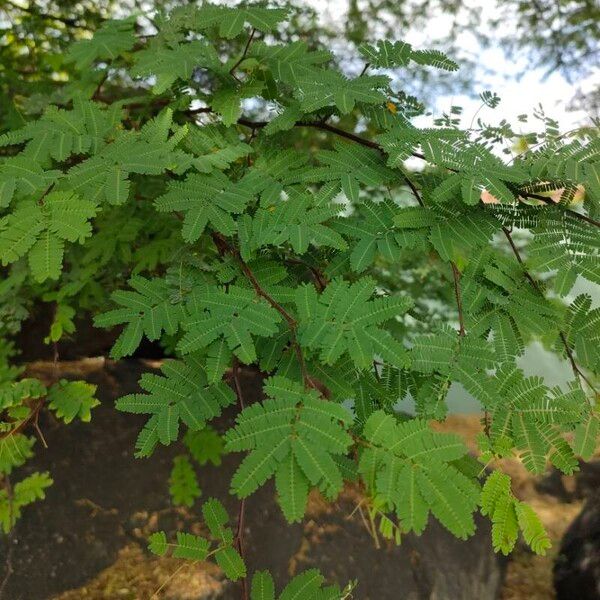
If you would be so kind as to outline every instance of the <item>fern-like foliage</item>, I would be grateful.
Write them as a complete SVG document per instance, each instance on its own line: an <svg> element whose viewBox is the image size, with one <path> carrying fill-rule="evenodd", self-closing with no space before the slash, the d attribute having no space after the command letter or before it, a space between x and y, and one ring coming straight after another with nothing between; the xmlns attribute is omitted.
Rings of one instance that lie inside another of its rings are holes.
<svg viewBox="0 0 600 600"><path fill-rule="evenodd" d="M177 505L192 506L197 498L201 495L201 490L199 486L193 466L187 457L183 456L179 456L174 459L169 481L169 490L173 503Z"/></svg>
<svg viewBox="0 0 600 600"><path fill-rule="evenodd" d="M37 500L43 500L45 497L45 490L54 483L48 472L36 472L23 479L16 483L10 497L6 489L0 490L0 526L5 534L11 530L22 513L22 509Z"/></svg>
<svg viewBox="0 0 600 600"><path fill-rule="evenodd" d="M171 543L167 541L166 533L162 531L152 534L149 539L149 550L156 555L163 556L169 552L173 557L195 561L202 561L213 555L216 562L223 571L226 577L234 581L246 576L246 566L238 551L234 546L234 534L228 523L229 517L226 510L220 501L214 498L209 498L202 506L204 521L209 530L211 539L183 532L177 532L176 542Z"/></svg>
<svg viewBox="0 0 600 600"><path fill-rule="evenodd" d="M222 383L212 385L208 383L202 360L197 355L191 355L183 361L169 361L161 367L162 375L147 373L142 376L140 386L148 393L127 395L117 401L117 409L127 412L152 415L138 437L137 446L137 456L150 456L158 442L167 445L178 439L180 420L192 431L204 429L206 422L220 415L223 408L235 402L235 396L229 387Z"/></svg>
<svg viewBox="0 0 600 600"><path fill-rule="evenodd" d="M12 213L0 219L0 259L4 265L14 262L27 254L33 277L38 281L59 278L62 268L65 242L82 242L92 234L90 220L96 213L96 204L83 199L71 192L50 192L40 204L24 200Z"/></svg>
<svg viewBox="0 0 600 600"><path fill-rule="evenodd" d="M296 295L296 303L300 317L301 327L300 333L302 342L309 348L319 349L321 360L327 364L333 364L345 353L349 354L357 368L366 368L372 365L375 353L379 354L392 364L399 367L407 366L408 360L404 347L379 325L405 312L411 305L411 301L405 297L383 297L372 299L376 282L371 278L365 277L351 285L342 280L335 280L328 285L324 293L319 296L314 287L309 285L299 288Z"/></svg>
<svg viewBox="0 0 600 600"><path fill-rule="evenodd" d="M129 280L129 285L134 290L118 290L112 294L112 300L121 307L95 317L95 326L104 327L126 324L111 352L113 357L118 358L132 354L138 347L144 334L151 340L158 340L163 333L174 334L186 316L182 303L173 301L172 296L173 290L164 279L155 279L149 280L142 277L135 277Z"/></svg>
<svg viewBox="0 0 600 600"><path fill-rule="evenodd" d="M294 600L307 600L315 598L322 600L338 600L342 597L342 593L338 585L322 587L326 578L316 569L310 569L297 575L285 586L280 595L275 595L275 587L273 579L271 575L268 571L258 571L253 575L251 587L251 600Z"/></svg>
<svg viewBox="0 0 600 600"><path fill-rule="evenodd" d="M244 288L229 286L227 291L217 288L197 291L188 299L187 308L190 316L184 323L185 333L179 344L179 350L185 354L206 347L222 336L230 350L234 352L242 362L250 363L256 360L256 352L252 336L272 336L277 330L276 324L281 320L279 314L264 301L256 299L255 294Z"/></svg>
<svg viewBox="0 0 600 600"><path fill-rule="evenodd" d="M352 440L343 426L350 423L351 417L347 410L337 404L321 400L314 390L306 392L301 385L282 377L272 377L265 384L265 392L270 398L241 412L234 427L227 432L225 439L227 451L251 451L243 461L232 479L232 491L240 497L248 496L275 474L279 503L288 521L298 521L304 515L308 493L311 486L316 486L328 497L335 498L342 487L343 477L333 457L345 454Z"/></svg>
<svg viewBox="0 0 600 600"><path fill-rule="evenodd" d="M13 360L13 338L32 307L50 303L53 317L43 337L52 345L75 333L83 313L93 313L96 326L114 329L113 358L133 356L145 338L174 358L140 379L141 392L118 399L119 410L149 415L136 444L136 456L149 456L157 445L182 441L168 485L174 502L191 507L201 495L195 470L219 465L225 451L243 454L229 489L241 501L236 533L219 501L205 502L202 513L211 536L153 534L149 545L154 552L195 560L215 559L230 579L246 578L242 550L244 499L273 477L280 506L289 523L303 519L310 490L332 500L349 483L360 487L360 504L385 538L401 543L403 531L423 532L431 514L460 539L473 534L476 507L491 519L495 550L510 552L520 531L534 552L545 552L549 541L533 511L513 496L508 477L498 471L486 477L481 491L482 464L511 456L539 475L550 465L570 474L597 452L599 434L600 310L597 306L600 198L600 138L593 128L562 136L556 123L538 112L544 131L529 135L526 124L460 128L454 111L423 129L416 118L428 111L419 100L399 91L389 72L401 68L403 78L426 66L452 71L458 66L439 50L417 49L400 40L382 40L357 48L365 69L356 75L328 50L285 25L302 23L283 9L247 4L235 7L193 2L153 16L154 34L146 36L136 17L106 21L87 37L76 36L50 86L28 79L0 122L0 442L0 478L14 478L33 453L38 412L48 409L62 422L89 421L97 404L91 384L64 380L48 385L24 375ZM484 415L475 458L456 435L436 433L430 421L447 417L449 391L466 390L480 405ZM322 575L312 570L297 576L277 597L269 575L257 573L250 584L253 599L341 598L350 592L324 586ZM43 496L51 476L37 472L11 484L13 497L0 492L0 524L8 532L23 506ZM555 353L573 375L560 386L550 386L528 365L533 342ZM245 393L248 369L264 373L266 399L250 403ZM483 103L493 108L499 99L491 92L482 94ZM517 136L524 142L521 154L509 156ZM54 61L32 70L43 79ZM223 434L220 415L236 424Z"/></svg>
<svg viewBox="0 0 600 600"><path fill-rule="evenodd" d="M358 50L363 57L371 64L377 67L389 68L402 67L408 65L411 60L420 65L430 65L440 69L452 71L458 69L458 65L438 50L413 50L411 44L404 42L392 42L385 40L379 40L376 45L365 44L361 44Z"/></svg>
<svg viewBox="0 0 600 600"><path fill-rule="evenodd" d="M479 502L479 485L476 479L462 472L464 468L461 462L468 450L457 435L434 433L426 422L421 420L411 420L404 423L397 423L393 416L378 410L371 415L365 424L363 435L371 446L363 450L360 460L359 469L368 486L385 502L389 510L394 510L403 530L421 533L426 525L430 511L449 530L458 537L465 538L472 534L475 528L473 514Z"/></svg>
<svg viewBox="0 0 600 600"><path fill-rule="evenodd" d="M332 187L317 198L308 193L292 188L288 192L288 199L271 202L265 201L252 218L248 217L239 223L240 231L240 246L243 257L250 256L260 248L270 245L278 246L288 243L296 255L301 255L306 253L310 244L317 247L323 246L341 250L347 249L347 244L343 237L328 225L327 221L331 221L340 213L340 207L327 202L336 190Z"/></svg>
<svg viewBox="0 0 600 600"><path fill-rule="evenodd" d="M512 493L510 477L502 473L496 471L488 477L483 487L481 497L481 513L490 516L492 523L492 542L495 550L507 555L514 547L520 530L526 542L535 553L543 555L550 546L550 540L539 518L530 506L517 500Z"/></svg>

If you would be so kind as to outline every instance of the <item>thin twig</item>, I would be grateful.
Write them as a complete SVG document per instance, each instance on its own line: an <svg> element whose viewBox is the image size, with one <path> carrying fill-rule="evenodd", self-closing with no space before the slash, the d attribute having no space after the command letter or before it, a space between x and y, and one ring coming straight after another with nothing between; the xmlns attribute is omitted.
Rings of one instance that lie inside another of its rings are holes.
<svg viewBox="0 0 600 600"><path fill-rule="evenodd" d="M460 273L453 260L451 266L453 275L455 296L457 306L459 323L459 337L464 337L466 332L465 331L462 301L460 283Z"/></svg>
<svg viewBox="0 0 600 600"><path fill-rule="evenodd" d="M297 338L297 323L294 317L265 290L262 287L251 269L242 258L237 248L228 242L225 237L216 232L212 232L212 238L220 253L226 253L230 254L235 258L244 274L253 287L257 295L266 300L272 308L279 312L286 322L290 331L292 347L294 351L300 367L303 381L306 388L311 388L318 389L313 382L307 370L302 350Z"/></svg>
<svg viewBox="0 0 600 600"><path fill-rule="evenodd" d="M152 594L151 599L157 598L159 594L170 581L181 571L186 567L195 565L199 561L194 561L190 562L184 562L180 565L178 567L174 572L170 574L168 578L166 578L157 590Z"/></svg>
<svg viewBox="0 0 600 600"><path fill-rule="evenodd" d="M285 262L292 264L301 265L310 271L315 283L317 288L321 292L326 288L328 284L328 280L324 274L319 268L312 265L303 260L295 258L284 258Z"/></svg>
<svg viewBox="0 0 600 600"><path fill-rule="evenodd" d="M101 91L102 87L106 81L108 77L109 73L109 69L107 68L99 82L91 97L91 100L95 101L99 98Z"/></svg>
<svg viewBox="0 0 600 600"><path fill-rule="evenodd" d="M41 409L45 401L45 398L41 398L32 409L29 414L26 418L19 422L17 426L10 430L0 434L0 440L7 438L11 436L15 435L23 430L29 423L35 419L38 413Z"/></svg>
<svg viewBox="0 0 600 600"><path fill-rule="evenodd" d="M0 598L2 598L7 584L10 577L14 571L12 562L13 552L14 523L13 504L13 492L9 477L5 473L3 480L3 487L5 488L7 495L7 500L9 504L9 525L10 529L7 538L8 547L5 562L5 573L1 583L0 584Z"/></svg>
<svg viewBox="0 0 600 600"><path fill-rule="evenodd" d="M583 380L597 396L599 392L583 372L576 362L565 333L561 330L559 330L559 335L574 374L578 380ZM504 234L507 239L515 257L522 269L524 275L536 291L543 296L543 291L536 280L531 275L526 268L523 260L508 229L505 227L502 228Z"/></svg>
<svg viewBox="0 0 600 600"><path fill-rule="evenodd" d="M244 559L244 544L243 540L244 532L245 508L245 498L242 498L239 505L238 516L238 522L236 534L236 547L243 561ZM241 581L241 594L242 600L248 600L248 584L247 577L243 577Z"/></svg>
<svg viewBox="0 0 600 600"><path fill-rule="evenodd" d="M234 73L237 68L243 61L246 57L250 47L252 41L256 32L256 28L253 28L251 32L244 48L243 52L241 56L234 64L228 72L235 77Z"/></svg>
<svg viewBox="0 0 600 600"><path fill-rule="evenodd" d="M569 209L565 209L565 212L571 216L575 217L597 227L600 227L600 222L588 216L578 212ZM552 206L556 206L558 204L550 198L534 193L527 193L523 195L527 196L526 197L538 200L548 205Z"/></svg>
<svg viewBox="0 0 600 600"><path fill-rule="evenodd" d="M241 498L238 511L237 527L235 539L235 545L243 561L244 559L244 542L243 544L244 532L245 504L245 498ZM245 409L245 405L241 385L239 379L239 360L234 356L232 364L232 377L236 394L241 412ZM241 580L242 592L242 600L248 600L248 591L247 578L245 577Z"/></svg>
<svg viewBox="0 0 600 600"><path fill-rule="evenodd" d="M410 178L404 173L403 172L403 177L405 181L411 190L417 201L420 206L423 207L425 206L420 193Z"/></svg>
<svg viewBox="0 0 600 600"><path fill-rule="evenodd" d="M484 433L488 438L490 435L490 418L489 411L486 409L484 412L484 424L483 422L484 428Z"/></svg>
<svg viewBox="0 0 600 600"><path fill-rule="evenodd" d="M42 444L45 449L48 449L48 445L41 429L39 425L39 410L38 410L35 415L34 419L33 420L33 426Z"/></svg>

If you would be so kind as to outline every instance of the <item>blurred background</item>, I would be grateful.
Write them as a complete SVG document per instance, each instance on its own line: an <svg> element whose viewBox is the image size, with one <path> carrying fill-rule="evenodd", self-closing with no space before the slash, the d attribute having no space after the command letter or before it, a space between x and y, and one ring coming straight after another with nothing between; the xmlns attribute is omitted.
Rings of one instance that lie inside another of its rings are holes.
<svg viewBox="0 0 600 600"><path fill-rule="evenodd" d="M312 41L326 43L350 72L363 67L351 58L356 56L355 46L362 42L380 38L401 39L419 47L434 47L446 52L462 66L458 74L420 70L418 78L402 82L402 88L425 101L437 112L450 112L452 106L462 106L461 123L468 126L474 116L493 122L491 109L480 110L479 94L487 89L499 94L502 117L513 123L522 113L532 114L541 101L547 114L559 119L562 127L571 128L590 123L600 116L600 3L594 0L276 0L268 5L288 6L293 10L299 31L308 31ZM58 67L60 53L73 37L87 36L104 19L137 12L148 18L139 20L152 32L152 17L158 12L186 4L186 0L0 0L0 24L3 29L0 41L1 71L8 72L16 59L23 68L15 74L27 75L27 66L41 50L47 53L47 74ZM218 3L231 5L238 3L225 0Z"/></svg>

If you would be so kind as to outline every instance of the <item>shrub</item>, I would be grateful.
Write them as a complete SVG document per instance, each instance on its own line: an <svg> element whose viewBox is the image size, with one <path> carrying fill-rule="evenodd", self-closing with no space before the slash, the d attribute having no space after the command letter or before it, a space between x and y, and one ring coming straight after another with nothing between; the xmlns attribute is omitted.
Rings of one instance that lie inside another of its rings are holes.
<svg viewBox="0 0 600 600"><path fill-rule="evenodd" d="M74 316L91 311L98 327L122 327L111 356L131 357L144 338L161 343L174 358L164 362L161 374L145 373L140 381L142 392L118 399L118 410L149 415L134 450L147 460L157 446L183 441L189 455L177 457L169 484L175 502L192 506L200 494L194 463L219 465L222 452L240 452L241 460L231 482L231 493L240 499L240 521L246 499L273 477L282 513L289 522L301 521L312 489L333 501L347 482L359 482L378 534L399 541L405 532L421 533L433 517L460 539L474 534L476 510L491 519L494 550L510 553L520 532L534 551L543 554L550 542L534 510L513 496L509 475L483 468L497 458L517 455L529 471L542 474L548 462L567 474L595 452L599 428L596 379L600 369L600 311L587 293L568 298L582 280L600 284L598 217L600 210L600 142L595 131L562 136L554 122L540 114L545 131L521 137L507 124L460 130L452 113L425 129L413 124L425 107L399 90L395 73L430 67L452 71L459 67L441 52L388 41L359 45L362 71L349 76L327 50L299 41L277 42L286 27L286 9L229 8L207 5L182 7L156 19L156 35L138 30L135 18L104 22L92 37L76 40L63 59L61 82L53 91L12 98L26 119L7 118L0 141L0 257L5 277L1 290L4 361L1 389L0 470L7 485L0 495L0 522L8 532L25 505L43 496L51 475L39 472L10 486L9 474L31 456L38 411L47 406L63 421L89 420L96 402L91 384L61 381L48 388L8 365L13 352L9 342L32 301L52 303L55 317L46 340L51 344L74 331ZM210 499L201 506L210 539L179 532L172 543L164 531L150 537L151 551L197 561L213 557L230 579L246 579L240 524L235 525L218 499ZM435 432L430 422L446 418L448 389L459 383L481 403L483 415L476 457L456 434ZM569 363L574 374L569 386L549 388L539 376L527 376L521 368L526 345L537 338ZM265 373L265 400L247 405L238 372L245 364ZM292 581L280 597L315 598L324 581L318 572L309 570ZM275 598L271 575L260 571L243 590L254 598ZM224 433L209 424L227 408L238 412L234 426ZM335 586L322 589L322 598L339 598L350 593ZM520 137L521 154L502 148ZM482 101L495 107L499 99L487 92ZM408 398L415 400L414 414L403 411Z"/></svg>

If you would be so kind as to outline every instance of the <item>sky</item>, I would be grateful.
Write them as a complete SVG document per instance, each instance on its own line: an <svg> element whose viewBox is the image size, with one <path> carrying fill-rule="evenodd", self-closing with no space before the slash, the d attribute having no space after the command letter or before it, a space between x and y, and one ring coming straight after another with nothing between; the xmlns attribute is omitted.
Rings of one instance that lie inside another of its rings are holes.
<svg viewBox="0 0 600 600"><path fill-rule="evenodd" d="M527 62L523 59L510 59L500 47L482 48L475 37L466 33L459 38L458 42L465 52L479 57L479 62L487 67L474 74L478 84L474 85L475 98L464 95L439 95L434 110L438 115L456 105L464 107L461 126L469 127L475 113L486 123L497 124L503 117L519 131L517 116L524 113L530 116L541 101L546 114L559 122L562 130L566 131L590 122L589 116L583 111L567 111L567 106L577 92L577 88L571 84L559 73L555 72L546 77L545 69L527 69ZM430 49L436 47L436 39L444 38L448 27L446 18L440 15L430 18L426 30L413 28L401 33L401 39L410 43L416 48ZM315 8L326 22L340 22L344 19L348 4L347 0L304 0ZM482 102L476 95L485 90L490 90L500 95L501 101L496 110L485 107L480 109ZM586 89L600 85L600 72L577 84L579 88ZM486 0L466 0L469 4L480 8L483 14L489 15L490 5ZM522 126L523 131L531 131L534 121L530 119L528 126ZM516 74L526 70L526 74L519 78ZM510 23L506 23L506 27L510 28Z"/></svg>

